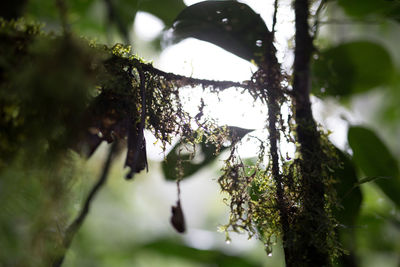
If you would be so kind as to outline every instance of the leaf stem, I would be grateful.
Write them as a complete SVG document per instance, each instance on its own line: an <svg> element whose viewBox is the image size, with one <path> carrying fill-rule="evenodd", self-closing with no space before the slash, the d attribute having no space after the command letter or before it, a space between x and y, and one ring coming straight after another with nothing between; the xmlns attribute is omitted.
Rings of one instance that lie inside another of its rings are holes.
<svg viewBox="0 0 400 267"><path fill-rule="evenodd" d="M89 213L91 204L95 196L103 185L104 185L107 179L109 171L112 161L113 155L116 149L118 141L114 140L114 141L109 151L105 164L104 164L102 172L98 181L92 188L87 197L84 203L83 207L81 211L76 218L70 225L67 229L63 241L63 248L62 252L53 262L52 267L60 267L64 260L67 251L70 247L73 239L75 235L78 231Z"/></svg>

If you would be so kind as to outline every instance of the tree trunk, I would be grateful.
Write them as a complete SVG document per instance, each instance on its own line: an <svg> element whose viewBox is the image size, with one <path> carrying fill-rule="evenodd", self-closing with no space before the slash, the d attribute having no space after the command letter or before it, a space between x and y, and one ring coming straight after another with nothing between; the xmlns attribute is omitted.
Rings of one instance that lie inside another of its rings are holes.
<svg viewBox="0 0 400 267"><path fill-rule="evenodd" d="M293 95L297 137L300 145L301 160L300 167L300 180L302 191L302 209L295 219L295 223L289 233L289 240L292 244L285 244L285 257L287 266L326 266L330 265L330 256L326 249L326 244L329 226L329 220L325 210L325 187L322 176L322 160L320 156L322 153L319 133L312 115L311 105L309 96L310 92L310 60L313 48L312 39L309 32L308 18L309 14L309 0L295 0L294 4L295 12L295 27L296 31L295 40L295 53L294 68Z"/></svg>

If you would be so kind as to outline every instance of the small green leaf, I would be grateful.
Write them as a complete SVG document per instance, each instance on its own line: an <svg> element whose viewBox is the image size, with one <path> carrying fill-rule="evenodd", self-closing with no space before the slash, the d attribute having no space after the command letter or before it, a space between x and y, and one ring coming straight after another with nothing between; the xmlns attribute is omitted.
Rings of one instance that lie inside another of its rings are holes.
<svg viewBox="0 0 400 267"><path fill-rule="evenodd" d="M202 141L197 145L188 145L181 141L170 151L162 165L164 175L167 180L175 180L179 178L179 174L178 169L180 163L183 173L183 177L181 178L186 178L192 175L216 159L218 155L216 153L217 149L215 145L211 143L204 142L205 139L203 135L200 141ZM252 130L242 128L238 127L228 126L229 135L232 140L239 140ZM192 159L190 154L183 154L181 150L183 150L186 146L189 150L194 147L196 153ZM223 151L229 147L224 147L220 150Z"/></svg>
<svg viewBox="0 0 400 267"><path fill-rule="evenodd" d="M313 81L313 94L320 96L350 96L351 94L364 92L379 86L390 83L394 70L393 62L390 55L384 47L377 43L366 41L356 41L342 44L320 52L318 59L314 60L312 67Z"/></svg>
<svg viewBox="0 0 400 267"><path fill-rule="evenodd" d="M388 148L374 132L366 128L359 126L354 126L349 128L348 137L348 141L354 153L354 160L358 168L360 168L364 174L370 177L366 180L372 180L371 177L392 177L389 179L373 179L373 181L396 205L400 206L400 184L398 163Z"/></svg>
<svg viewBox="0 0 400 267"><path fill-rule="evenodd" d="M267 38L271 36L270 32L259 14L255 13L248 5L234 1L204 1L188 7L179 14L174 23L172 41L177 42L190 37L195 38L212 43L240 57L249 61L253 60L256 62L260 62L266 48L267 44L265 44Z"/></svg>

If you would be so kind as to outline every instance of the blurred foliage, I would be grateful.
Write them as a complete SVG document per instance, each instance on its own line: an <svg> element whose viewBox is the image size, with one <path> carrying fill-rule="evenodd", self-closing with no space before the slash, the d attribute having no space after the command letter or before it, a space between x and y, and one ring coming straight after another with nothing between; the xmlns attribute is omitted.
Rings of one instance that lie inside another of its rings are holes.
<svg viewBox="0 0 400 267"><path fill-rule="evenodd" d="M38 25L26 24L22 20L10 23L1 20L0 37L1 41L0 76L0 126L1 153L0 168L5 167L24 147L25 158L38 160L46 152L52 161L59 153L64 153L66 149L77 141L80 133L80 125L90 98L94 93L95 86L94 82L96 74L93 68L97 57L96 52L78 40L46 37L41 33ZM37 35L43 38L36 39Z"/></svg>
<svg viewBox="0 0 400 267"><path fill-rule="evenodd" d="M141 249L153 251L157 252L162 255L173 256L201 263L218 266L250 267L254 266L258 266L258 264L253 263L246 259L236 256L231 256L219 251L211 250L202 250L188 247L177 242L170 240L156 240L156 241L143 245Z"/></svg>
<svg viewBox="0 0 400 267"><path fill-rule="evenodd" d="M72 190L76 183L76 177L85 178L85 172L82 168L82 163L78 156L70 151L61 161L43 163L43 161L39 163L37 158L41 156L39 150L35 158L31 158L27 164L27 158L21 156L0 172L0 207L2 211L0 215L0 266L50 266L53 259L58 252L56 248L60 246L69 219L74 210L72 205L77 199L76 191Z"/></svg>
<svg viewBox="0 0 400 267"><path fill-rule="evenodd" d="M144 0L120 0L116 1L110 0L73 0L67 2L68 14L68 19L74 32L104 41L110 29L117 29L121 37L125 38L125 42L128 42L130 32L137 12L141 11L150 13L161 19L166 26L172 25L173 20L178 12L185 7L183 0ZM56 1L51 1L29 0L23 8L23 13L29 18L44 22L52 29L59 23L59 13L56 7Z"/></svg>
<svg viewBox="0 0 400 267"><path fill-rule="evenodd" d="M354 154L354 160L365 175L372 177L382 177L374 181L383 192L398 206L400 205L400 180L397 160L386 146L374 132L366 128L354 126L349 128L348 136L349 142Z"/></svg>
<svg viewBox="0 0 400 267"><path fill-rule="evenodd" d="M0 194L1 198L0 241L0 266L49 266L62 241L64 231L71 212L71 198L75 195L71 189L76 176L84 174L79 167L79 157L68 149L78 140L82 119L90 97L93 93L95 75L92 66L96 61L97 54L79 40L58 38L44 35L37 24L26 24L22 19L8 23L1 19L0 24L0 139Z"/></svg>
<svg viewBox="0 0 400 267"><path fill-rule="evenodd" d="M400 21L400 5L399 1L393 0L354 0L350 1L344 0L338 0L339 5L344 9L346 13L352 16L359 18L369 18L392 19L398 22Z"/></svg>
<svg viewBox="0 0 400 267"><path fill-rule="evenodd" d="M389 84L393 75L394 69L391 57L384 47L376 43L365 41L357 41L355 42L343 43L337 46L322 51L318 53L318 57L313 64L313 93L319 96L339 96L343 97L350 96L357 93L362 93L383 85Z"/></svg>

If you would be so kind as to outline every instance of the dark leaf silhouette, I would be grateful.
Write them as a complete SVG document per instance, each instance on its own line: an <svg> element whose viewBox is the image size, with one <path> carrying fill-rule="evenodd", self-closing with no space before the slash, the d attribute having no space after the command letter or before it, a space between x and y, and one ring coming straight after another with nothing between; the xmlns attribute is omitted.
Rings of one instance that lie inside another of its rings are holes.
<svg viewBox="0 0 400 267"><path fill-rule="evenodd" d="M244 59L249 61L253 60L258 63L262 61L263 55L268 44L271 44L271 34L261 17L251 9L248 5L234 1L205 1L190 6L183 10L177 17L173 25L173 41L178 42L183 39L191 37L212 43Z"/></svg>
<svg viewBox="0 0 400 267"><path fill-rule="evenodd" d="M187 145L182 141L177 144L169 153L166 159L162 165L164 176L167 180L175 180L179 177L177 167L179 162L183 172L183 178L187 178L195 173L212 162L217 158L217 148L214 144L205 142L204 137L203 140L196 148L198 154L201 159L199 163L192 159L191 155L181 155L180 150ZM241 128L240 127L228 126L229 136L232 142L237 142L247 134L253 130ZM229 147L224 147L220 150L223 151Z"/></svg>

